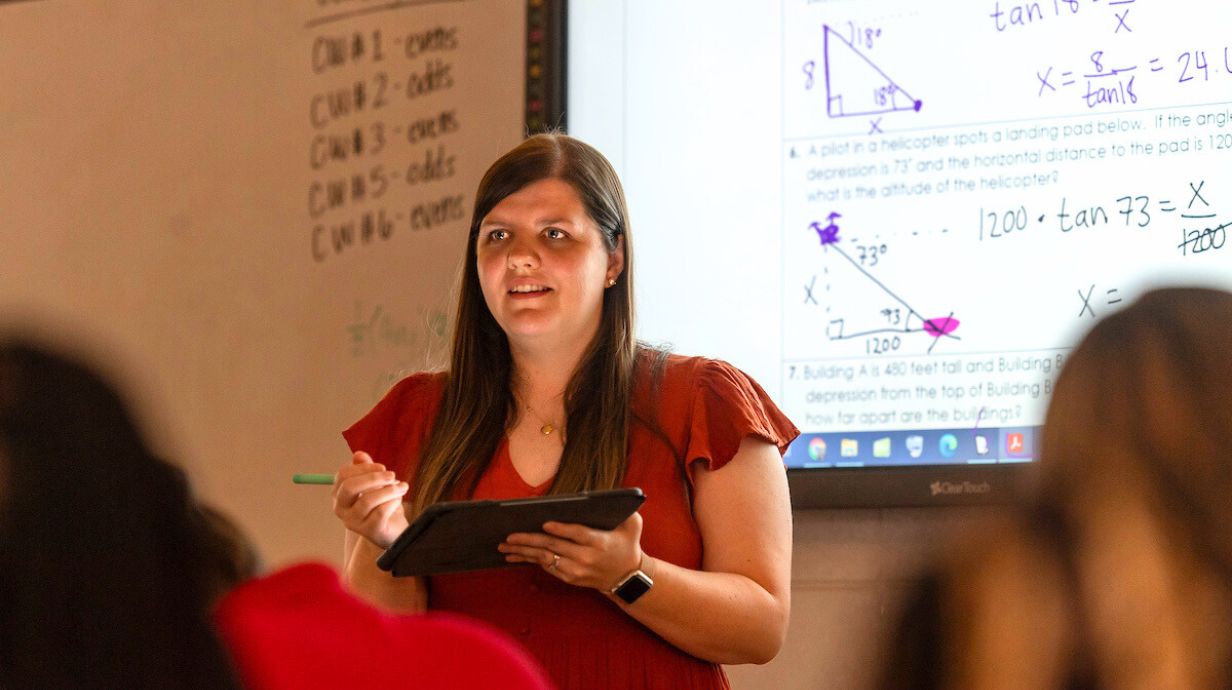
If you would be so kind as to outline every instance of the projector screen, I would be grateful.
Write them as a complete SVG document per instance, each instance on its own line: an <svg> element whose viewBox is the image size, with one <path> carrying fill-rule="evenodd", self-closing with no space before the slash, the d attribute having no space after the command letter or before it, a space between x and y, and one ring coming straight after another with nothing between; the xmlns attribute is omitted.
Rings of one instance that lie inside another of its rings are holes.
<svg viewBox="0 0 1232 690"><path fill-rule="evenodd" d="M904 0L785 0L781 2L671 2L598 0L569 6L566 128L609 155L627 188L636 256L639 338L671 344L677 352L726 358L758 379L804 432L786 456L797 504L909 504L985 498L998 492L997 481L1033 460L1049 392L1068 353L1091 324L1153 286L1176 283L1232 287L1232 250L1225 250L1232 206L1232 5L1191 0L1046 0L1042 2L921 3ZM801 498L805 487L841 477L863 482L860 497ZM890 489L905 476L911 487Z"/></svg>

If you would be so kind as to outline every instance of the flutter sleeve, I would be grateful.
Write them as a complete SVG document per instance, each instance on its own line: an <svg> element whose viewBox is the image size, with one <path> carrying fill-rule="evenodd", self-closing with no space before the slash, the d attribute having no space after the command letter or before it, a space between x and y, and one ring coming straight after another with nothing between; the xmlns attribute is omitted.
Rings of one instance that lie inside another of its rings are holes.
<svg viewBox="0 0 1232 690"><path fill-rule="evenodd" d="M426 440L439 405L445 375L438 373L417 373L401 380L365 415L342 433L351 450L367 452L374 460L408 481L413 475L421 446Z"/></svg>
<svg viewBox="0 0 1232 690"><path fill-rule="evenodd" d="M759 438L776 446L782 455L800 431L775 404L761 386L744 372L725 362L704 358L697 367L685 455L686 469L691 482L696 462L705 462L710 470L716 470L728 463L736 454L744 437Z"/></svg>

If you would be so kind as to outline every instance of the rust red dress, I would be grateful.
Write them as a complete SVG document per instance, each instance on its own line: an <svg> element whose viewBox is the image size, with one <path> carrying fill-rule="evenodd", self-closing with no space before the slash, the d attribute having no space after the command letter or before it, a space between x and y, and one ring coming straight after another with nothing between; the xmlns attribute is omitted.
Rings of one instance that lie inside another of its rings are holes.
<svg viewBox="0 0 1232 690"><path fill-rule="evenodd" d="M703 544L691 511L692 474L699 462L716 471L732 459L743 439L750 436L769 441L783 452L799 432L757 383L733 366L717 360L669 355L660 373L652 380L645 352L639 358L633 398L633 416L653 420L670 445L643 423L630 424L628 464L623 484L644 490L642 548L648 555L691 569L701 569ZM627 690L639 688L710 689L730 687L720 666L684 653L636 621L596 590L568 585L533 566L429 577L429 608L474 616L510 633L530 650L562 690ZM414 477L420 447L430 430L441 397L444 374L416 374L399 382L365 417L343 433L353 450L362 450L403 477ZM472 497L476 499L532 497L544 494L551 483L529 486L512 466L506 442L502 442Z"/></svg>

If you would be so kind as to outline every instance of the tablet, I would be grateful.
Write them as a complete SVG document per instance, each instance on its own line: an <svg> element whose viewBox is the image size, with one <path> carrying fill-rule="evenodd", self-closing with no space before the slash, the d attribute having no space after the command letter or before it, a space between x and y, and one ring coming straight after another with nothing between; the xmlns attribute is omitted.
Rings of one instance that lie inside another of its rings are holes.
<svg viewBox="0 0 1232 690"><path fill-rule="evenodd" d="M646 500L640 488L622 488L524 499L440 502L427 508L377 560L378 566L396 576L417 576L507 567L511 566L497 547L510 534L517 532L542 532L542 525L549 521L582 524L595 529L612 530L628 518Z"/></svg>

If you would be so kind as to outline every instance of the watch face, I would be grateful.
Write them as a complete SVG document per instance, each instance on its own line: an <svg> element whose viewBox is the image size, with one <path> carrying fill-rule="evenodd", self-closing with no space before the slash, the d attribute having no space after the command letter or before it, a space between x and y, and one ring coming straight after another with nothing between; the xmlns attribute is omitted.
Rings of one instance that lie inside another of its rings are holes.
<svg viewBox="0 0 1232 690"><path fill-rule="evenodd" d="M619 597L626 603L631 604L648 591L653 582L642 572L638 571L633 574L623 583L618 587L615 593Z"/></svg>

